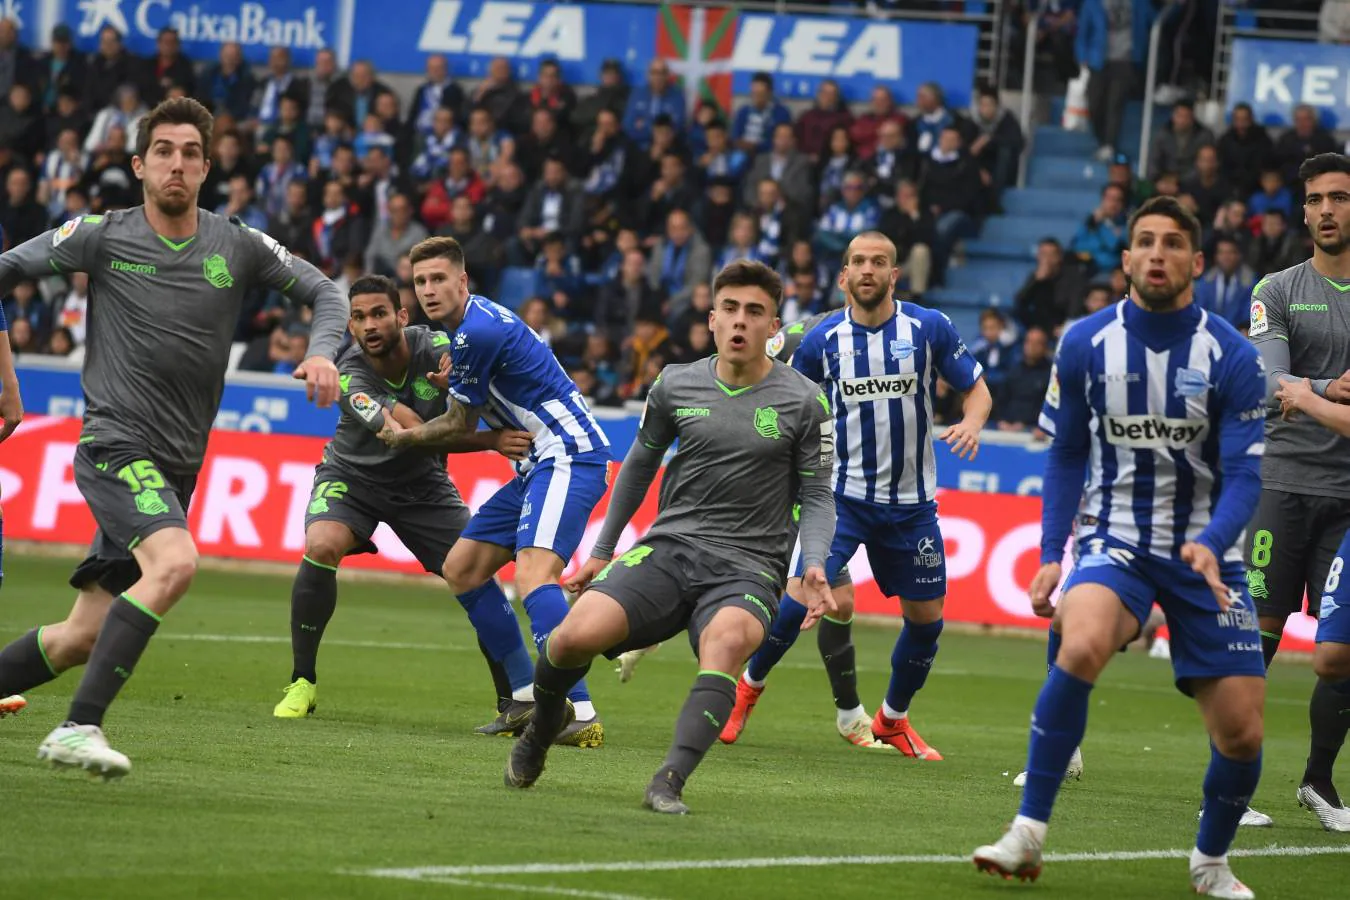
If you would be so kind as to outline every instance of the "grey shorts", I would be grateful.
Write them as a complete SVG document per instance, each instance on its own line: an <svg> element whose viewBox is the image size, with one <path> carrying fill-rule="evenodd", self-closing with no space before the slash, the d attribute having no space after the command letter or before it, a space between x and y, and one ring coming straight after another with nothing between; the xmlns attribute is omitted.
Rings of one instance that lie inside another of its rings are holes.
<svg viewBox="0 0 1350 900"><path fill-rule="evenodd" d="M1333 560L1350 523L1350 500L1327 496L1298 494L1263 488L1257 511L1247 529L1243 548L1249 591L1259 615L1282 618L1304 610L1305 593L1312 601L1311 615L1317 616L1318 604Z"/></svg>
<svg viewBox="0 0 1350 900"><path fill-rule="evenodd" d="M462 534L470 519L469 510L446 473L404 485L386 486L367 481L344 469L322 463L316 467L313 489L306 509L305 528L318 521L339 521L352 532L359 543L352 553L377 552L370 538L381 521L389 526L427 572L439 575L449 550Z"/></svg>
<svg viewBox="0 0 1350 900"><path fill-rule="evenodd" d="M625 641L604 653L611 659L626 651L664 642L687 629L691 646L697 655L701 633L718 611L729 606L745 609L761 621L766 635L778 608L782 585L758 573L749 572L719 556L673 536L650 536L617 558L598 575L588 588L608 595L622 606L628 618L629 634Z"/></svg>
<svg viewBox="0 0 1350 900"><path fill-rule="evenodd" d="M163 471L143 447L121 441L107 443L85 440L76 449L73 468L76 485L93 514L97 527L87 558L76 568L69 582L77 591L95 583L114 595L124 592L140 578L141 573L132 553L135 546L159 530L170 527L187 528L186 514L196 483L197 473L172 473Z"/></svg>

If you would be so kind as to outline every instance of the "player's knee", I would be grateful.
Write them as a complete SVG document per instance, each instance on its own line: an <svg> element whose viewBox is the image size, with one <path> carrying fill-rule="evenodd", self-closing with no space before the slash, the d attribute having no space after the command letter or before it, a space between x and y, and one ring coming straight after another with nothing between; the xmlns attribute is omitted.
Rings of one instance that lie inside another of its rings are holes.
<svg viewBox="0 0 1350 900"><path fill-rule="evenodd" d="M43 647L47 660L53 669L59 672L85 664L89 659L101 627L97 622L83 623L77 620L64 622L44 629L42 633Z"/></svg>
<svg viewBox="0 0 1350 900"><path fill-rule="evenodd" d="M847 622L853 618L855 608L854 593L851 587L847 589L841 589L833 592L833 596L837 610L830 617L838 621Z"/></svg>
<svg viewBox="0 0 1350 900"><path fill-rule="evenodd" d="M1350 645L1337 645L1324 643L1318 645L1314 656L1313 667L1318 678L1326 682L1334 684L1350 680Z"/></svg>
<svg viewBox="0 0 1350 900"><path fill-rule="evenodd" d="M340 565L346 549L341 546L340 542L331 537L318 534L306 534L305 557L312 562L330 568L336 568Z"/></svg>
<svg viewBox="0 0 1350 900"><path fill-rule="evenodd" d="M1088 640L1081 637L1065 635L1056 658L1055 666L1080 678L1094 679L1104 669L1111 657L1113 650L1110 646L1099 641Z"/></svg>
<svg viewBox="0 0 1350 900"><path fill-rule="evenodd" d="M1223 756L1240 761L1250 761L1260 755L1264 737L1263 721L1259 711L1254 711L1241 719L1228 722L1222 733L1212 736L1214 745Z"/></svg>

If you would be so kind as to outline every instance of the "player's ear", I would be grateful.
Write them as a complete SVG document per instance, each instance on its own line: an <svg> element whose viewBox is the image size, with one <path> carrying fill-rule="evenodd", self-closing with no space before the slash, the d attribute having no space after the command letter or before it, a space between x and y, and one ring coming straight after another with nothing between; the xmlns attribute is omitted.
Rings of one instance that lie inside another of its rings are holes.
<svg viewBox="0 0 1350 900"><path fill-rule="evenodd" d="M396 314L396 320L400 327L406 327L409 322L409 317L408 310L400 304L397 309Z"/></svg>
<svg viewBox="0 0 1350 900"><path fill-rule="evenodd" d="M131 163L134 175L139 180L144 180L144 160L138 155L133 155L131 159Z"/></svg>
<svg viewBox="0 0 1350 900"><path fill-rule="evenodd" d="M1131 252L1128 248L1122 251L1122 268L1128 277L1130 270L1130 266Z"/></svg>
<svg viewBox="0 0 1350 900"><path fill-rule="evenodd" d="M1193 278L1199 279L1204 274L1205 268L1205 258L1202 251L1198 250L1193 255Z"/></svg>

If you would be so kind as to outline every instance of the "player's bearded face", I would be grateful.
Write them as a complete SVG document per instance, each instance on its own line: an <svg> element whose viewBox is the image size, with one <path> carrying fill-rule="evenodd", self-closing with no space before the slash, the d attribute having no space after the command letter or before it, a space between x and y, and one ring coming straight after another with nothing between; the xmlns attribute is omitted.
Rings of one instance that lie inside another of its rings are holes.
<svg viewBox="0 0 1350 900"><path fill-rule="evenodd" d="M1134 294L1147 308L1160 311L1174 308L1180 296L1190 288L1199 273L1196 269L1196 253L1191 245L1189 236L1167 216L1144 216L1136 225L1133 242L1128 252L1127 265Z"/></svg>
<svg viewBox="0 0 1350 900"><path fill-rule="evenodd" d="M1306 186L1305 221L1318 249L1329 255L1336 256L1350 246L1350 175L1330 173L1311 180Z"/></svg>
<svg viewBox="0 0 1350 900"><path fill-rule="evenodd" d="M167 216L180 216L190 211L196 204L199 191L209 167L201 143L201 136L194 125L165 125L157 127L150 146L144 158L139 157L138 175L143 179L147 199Z"/></svg>
<svg viewBox="0 0 1350 900"><path fill-rule="evenodd" d="M867 310L875 309L892 296L897 274L893 255L894 249L889 243L865 235L855 238L849 249L844 274L847 293L860 308Z"/></svg>
<svg viewBox="0 0 1350 900"><path fill-rule="evenodd" d="M398 348L400 327L406 322L406 314L401 311L395 312L386 298L381 297L373 303L362 302L366 297L353 298L350 325L351 333L366 354L372 357L386 357Z"/></svg>
<svg viewBox="0 0 1350 900"><path fill-rule="evenodd" d="M893 285L890 268L861 272L851 269L847 278L847 289L854 302L864 309L874 309L893 293Z"/></svg>

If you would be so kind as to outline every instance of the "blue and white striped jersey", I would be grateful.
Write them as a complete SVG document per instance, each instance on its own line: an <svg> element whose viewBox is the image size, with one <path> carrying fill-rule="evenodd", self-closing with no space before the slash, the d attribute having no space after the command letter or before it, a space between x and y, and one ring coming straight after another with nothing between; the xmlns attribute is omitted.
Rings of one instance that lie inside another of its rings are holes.
<svg viewBox="0 0 1350 900"><path fill-rule="evenodd" d="M848 498L885 505L933 504L937 487L932 418L933 392L939 375L960 392L969 391L982 375L982 366L972 358L946 314L898 300L894 317L874 329L855 323L848 308L835 312L806 334L792 358L792 366L824 387L836 417L835 494Z"/></svg>
<svg viewBox="0 0 1350 900"><path fill-rule="evenodd" d="M1054 437L1047 464L1043 509L1042 562L1059 562L1075 516L1077 541L1106 535L1154 557L1176 558L1184 542L1200 541L1221 560L1241 562L1241 554L1235 545L1259 498L1259 463L1264 447L1265 373L1258 353L1231 324L1193 304L1173 313L1150 313L1127 299L1077 322L1062 338L1039 426Z"/></svg>
<svg viewBox="0 0 1350 900"><path fill-rule="evenodd" d="M516 428L534 434L530 457L516 464L517 473L524 474L540 460L603 452L607 459L609 442L577 388L542 339L511 311L481 296L471 295L466 303L463 321L451 337L449 350L452 364L448 390L455 400L479 409L484 421L496 428Z"/></svg>

